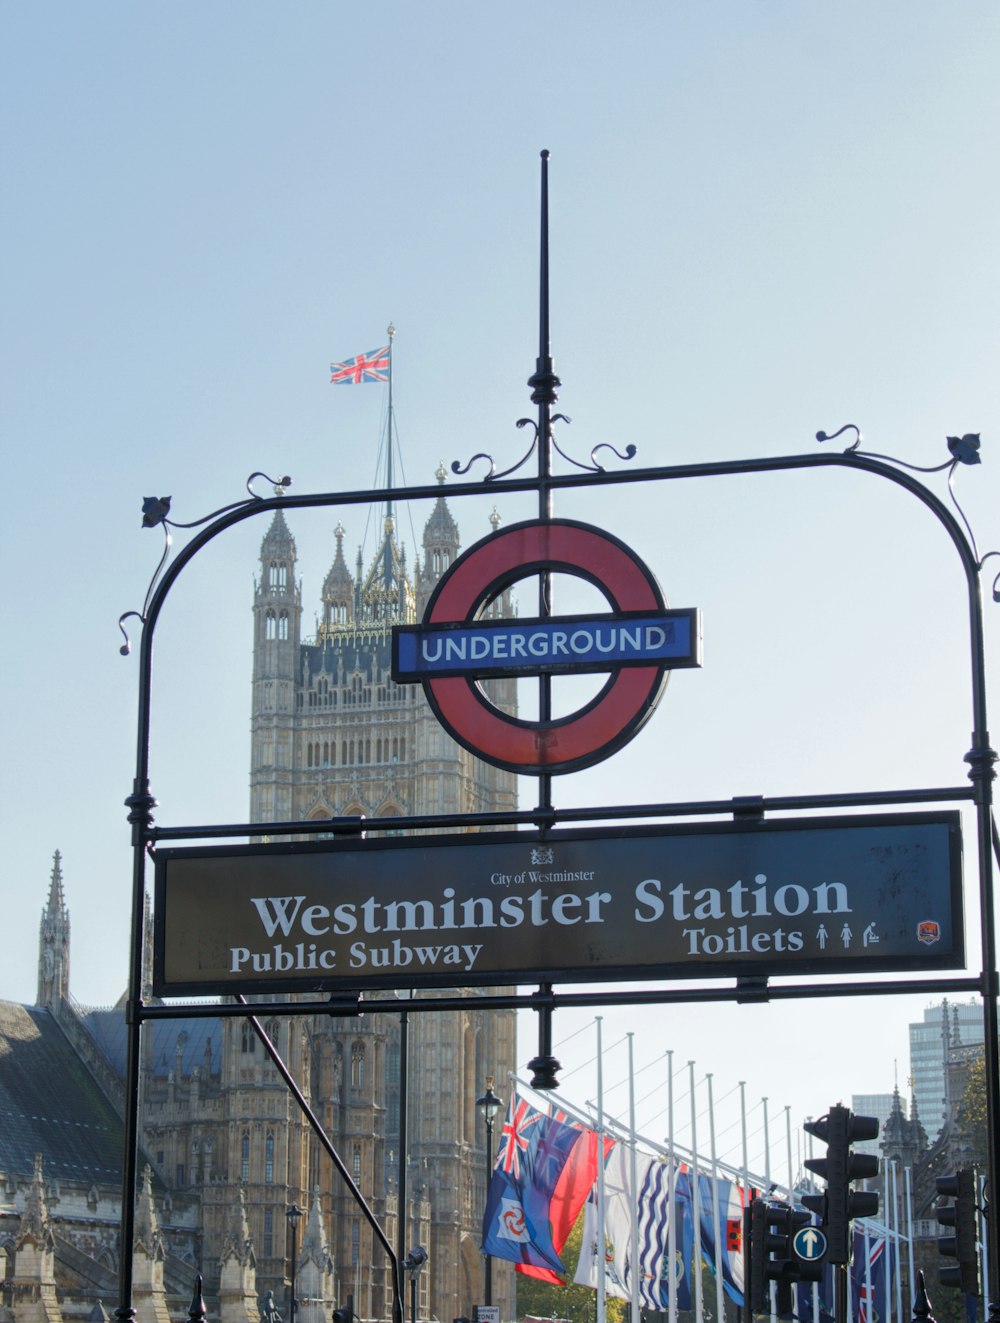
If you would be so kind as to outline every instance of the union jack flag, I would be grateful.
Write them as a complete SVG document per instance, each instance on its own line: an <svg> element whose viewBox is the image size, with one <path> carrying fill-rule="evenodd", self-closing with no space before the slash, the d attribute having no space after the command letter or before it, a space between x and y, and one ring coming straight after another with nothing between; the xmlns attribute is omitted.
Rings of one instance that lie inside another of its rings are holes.
<svg viewBox="0 0 1000 1323"><path fill-rule="evenodd" d="M389 356L390 351L389 346L358 355L344 362L331 364L331 384L349 384L371 382L383 382L388 380Z"/></svg>
<svg viewBox="0 0 1000 1323"><path fill-rule="evenodd" d="M526 1154L530 1146L530 1137L524 1133L542 1120L542 1113L534 1109L524 1099L517 1099L515 1094L511 1101L502 1129L500 1150L494 1167L511 1174L515 1180L521 1179L521 1153Z"/></svg>

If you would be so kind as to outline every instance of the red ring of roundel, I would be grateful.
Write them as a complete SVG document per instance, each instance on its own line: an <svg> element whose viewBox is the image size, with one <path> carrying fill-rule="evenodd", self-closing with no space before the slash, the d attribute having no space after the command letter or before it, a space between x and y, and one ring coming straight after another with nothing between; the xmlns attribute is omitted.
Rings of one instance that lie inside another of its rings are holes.
<svg viewBox="0 0 1000 1323"><path fill-rule="evenodd" d="M507 716L487 701L473 680L462 676L424 680L424 691L438 718L458 742L487 762L523 774L566 773L597 763L619 749L637 733L656 705L667 675L664 665L616 669L597 696L576 714L549 722L530 722ZM574 521L524 521L476 543L452 564L437 585L425 613L426 624L470 623L483 602L527 574L543 570L573 574L593 582L606 595L615 611L645 611L663 609L666 604L651 572L625 544L600 529Z"/></svg>

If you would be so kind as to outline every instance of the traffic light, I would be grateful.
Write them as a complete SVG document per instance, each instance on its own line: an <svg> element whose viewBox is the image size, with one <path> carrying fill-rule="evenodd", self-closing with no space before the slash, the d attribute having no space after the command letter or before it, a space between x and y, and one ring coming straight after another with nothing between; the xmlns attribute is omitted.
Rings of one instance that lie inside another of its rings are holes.
<svg viewBox="0 0 1000 1323"><path fill-rule="evenodd" d="M850 1223L853 1218L876 1216L879 1204L877 1193L851 1191L851 1181L874 1177L878 1171L878 1158L872 1155L854 1154L850 1147L853 1142L877 1138L880 1124L876 1118L855 1115L846 1107L834 1105L825 1117L805 1123L804 1129L828 1145L826 1157L806 1159L805 1166L825 1180L827 1185L825 1195L805 1196L803 1204L820 1216L828 1239L827 1263L849 1264L851 1248Z"/></svg>
<svg viewBox="0 0 1000 1323"><path fill-rule="evenodd" d="M749 1247L744 1259L745 1273L745 1297L750 1313L770 1312L769 1283L774 1280L778 1285L778 1315L790 1313L791 1285L798 1281L816 1281L821 1279L823 1270L821 1261L805 1261L795 1250L796 1233L810 1222L810 1214L781 1203L769 1204L765 1199L754 1199L744 1214L744 1247Z"/></svg>
<svg viewBox="0 0 1000 1323"><path fill-rule="evenodd" d="M972 1296L978 1296L979 1290L976 1215L976 1178L973 1169L964 1168L953 1175L937 1177L935 1183L939 1196L954 1198L954 1204L937 1206L934 1211L939 1224L944 1228L953 1229L954 1234L938 1238L938 1255L955 1259L956 1263L939 1267L938 1275L941 1285L957 1288Z"/></svg>

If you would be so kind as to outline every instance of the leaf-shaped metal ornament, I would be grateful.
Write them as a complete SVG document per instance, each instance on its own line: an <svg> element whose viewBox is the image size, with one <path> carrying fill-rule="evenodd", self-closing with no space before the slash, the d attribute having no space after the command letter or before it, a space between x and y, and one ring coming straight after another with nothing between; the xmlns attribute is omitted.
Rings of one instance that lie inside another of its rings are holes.
<svg viewBox="0 0 1000 1323"><path fill-rule="evenodd" d="M150 497L144 498L142 506L143 515L142 526L146 528L151 528L161 524L169 513L171 504L171 496L159 498Z"/></svg>
<svg viewBox="0 0 1000 1323"><path fill-rule="evenodd" d="M964 464L970 465L981 463L981 458L979 453L980 445L980 434L969 433L960 437L947 437L948 448L955 459Z"/></svg>

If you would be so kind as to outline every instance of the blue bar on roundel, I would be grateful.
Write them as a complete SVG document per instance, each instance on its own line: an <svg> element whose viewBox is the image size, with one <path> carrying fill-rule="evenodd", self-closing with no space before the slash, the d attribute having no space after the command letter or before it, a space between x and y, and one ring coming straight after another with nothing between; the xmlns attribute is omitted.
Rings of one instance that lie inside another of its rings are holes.
<svg viewBox="0 0 1000 1323"><path fill-rule="evenodd" d="M671 667L700 665L696 611L681 610L612 617L492 621L475 624L396 627L393 632L393 675L397 682L416 681L442 676L508 673L526 674L607 670L624 666L667 665Z"/></svg>

